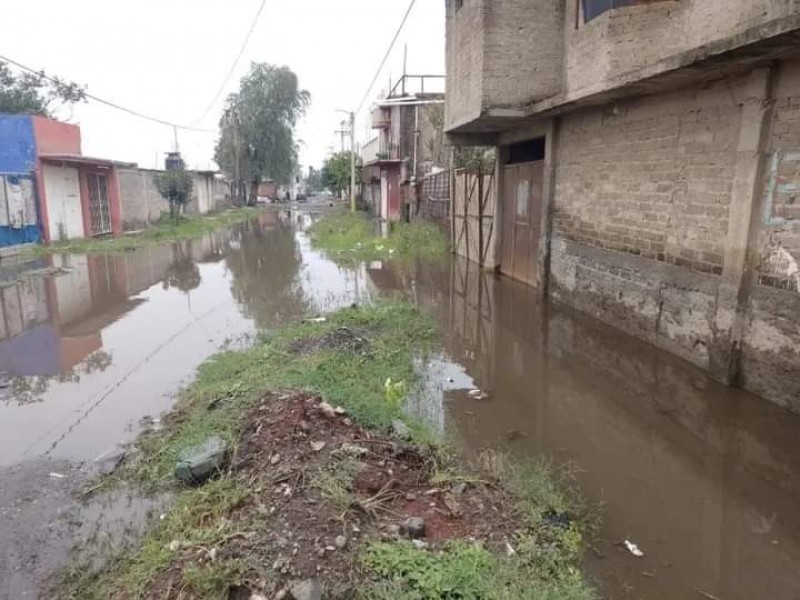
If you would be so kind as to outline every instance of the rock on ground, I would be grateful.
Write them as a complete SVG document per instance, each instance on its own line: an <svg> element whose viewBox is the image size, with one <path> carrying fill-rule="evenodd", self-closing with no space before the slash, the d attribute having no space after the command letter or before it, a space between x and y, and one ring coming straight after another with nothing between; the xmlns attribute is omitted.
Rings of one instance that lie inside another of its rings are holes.
<svg viewBox="0 0 800 600"><path fill-rule="evenodd" d="M202 444L189 448L182 453L175 467L175 475L177 479L188 485L198 485L203 483L224 467L228 452L228 447L225 441L218 436L212 436Z"/></svg>
<svg viewBox="0 0 800 600"><path fill-rule="evenodd" d="M307 580L296 581L291 584L289 588L291 595L294 600L321 600L322 596L321 583L315 579L305 579Z"/></svg>

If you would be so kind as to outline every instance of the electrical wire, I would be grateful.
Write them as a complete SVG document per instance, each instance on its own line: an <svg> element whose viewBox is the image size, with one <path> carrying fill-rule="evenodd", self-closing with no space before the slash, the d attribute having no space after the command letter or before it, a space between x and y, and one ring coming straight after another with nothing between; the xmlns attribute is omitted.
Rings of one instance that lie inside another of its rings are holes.
<svg viewBox="0 0 800 600"><path fill-rule="evenodd" d="M87 92L84 92L85 97L96 102L135 116L142 119L182 130L207 133L217 133L217 130L199 128L195 127L182 125L147 115L138 111L128 108L116 103L96 96ZM54 83L60 83L58 80L45 74L44 72L35 70L7 57L0 55L0 61L14 65L21 69L34 74L39 75Z"/></svg>
<svg viewBox="0 0 800 600"><path fill-rule="evenodd" d="M250 27L237 55L230 68L225 78L213 98L200 117L193 121L192 126L196 125L202 121L212 109L219 98L221 96L245 50L265 6L267 0L261 0L260 5L254 17Z"/></svg>
<svg viewBox="0 0 800 600"><path fill-rule="evenodd" d="M375 74L355 112L355 116L359 114L389 57L400 35L417 0L411 0L408 8L383 58L379 67Z"/></svg>

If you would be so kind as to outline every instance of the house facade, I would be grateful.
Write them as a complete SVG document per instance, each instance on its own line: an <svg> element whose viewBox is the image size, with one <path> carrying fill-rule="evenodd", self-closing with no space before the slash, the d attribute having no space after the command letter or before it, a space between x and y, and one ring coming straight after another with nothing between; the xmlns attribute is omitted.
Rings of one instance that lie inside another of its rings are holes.
<svg viewBox="0 0 800 600"><path fill-rule="evenodd" d="M82 156L80 127L39 116L25 115L0 115L0 215L0 246L7 248L26 243L75 239L121 232L121 217L116 165L113 161Z"/></svg>
<svg viewBox="0 0 800 600"><path fill-rule="evenodd" d="M440 166L445 162L442 132L444 95L442 91L435 91L443 86L444 78L439 76L404 75L392 89L386 98L377 102L372 111L372 128L378 132L377 138L366 145L362 155L362 181L368 192L363 193L366 201L372 204L375 214L387 221L408 219L415 200L416 181L435 167Z"/></svg>
<svg viewBox="0 0 800 600"><path fill-rule="evenodd" d="M497 247L488 266L531 285L533 290L564 302L685 358L724 382L742 385L792 410L800 410L800 149L800 1L788 0L447 0L447 83L445 128L453 144L493 146L497 149Z"/></svg>

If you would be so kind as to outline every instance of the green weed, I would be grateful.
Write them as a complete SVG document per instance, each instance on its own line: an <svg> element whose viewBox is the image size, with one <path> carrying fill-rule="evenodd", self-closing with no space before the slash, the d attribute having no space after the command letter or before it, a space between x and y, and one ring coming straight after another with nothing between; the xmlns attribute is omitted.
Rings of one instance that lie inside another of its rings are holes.
<svg viewBox="0 0 800 600"><path fill-rule="evenodd" d="M384 259L426 258L433 259L446 255L449 247L446 237L440 227L430 222L396 223L392 225L388 236L380 236L377 225L364 213L354 213L338 211L325 216L313 225L310 230L311 239L314 246L323 250L334 260L343 264L350 264L361 261Z"/></svg>
<svg viewBox="0 0 800 600"><path fill-rule="evenodd" d="M47 246L31 246L24 249L25 253L38 255L63 254L108 253L131 251L144 247L174 241L193 239L215 230L256 217L263 209L252 207L245 207L203 216L198 215L184 216L175 221L167 217L160 220L149 228L137 233L128 234L115 238L90 238L57 242Z"/></svg>

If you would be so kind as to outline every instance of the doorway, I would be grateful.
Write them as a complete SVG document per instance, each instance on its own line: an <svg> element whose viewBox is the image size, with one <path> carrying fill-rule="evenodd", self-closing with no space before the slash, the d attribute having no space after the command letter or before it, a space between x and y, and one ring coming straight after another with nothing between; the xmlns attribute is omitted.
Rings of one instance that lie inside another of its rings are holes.
<svg viewBox="0 0 800 600"><path fill-rule="evenodd" d="M503 170L501 249L500 269L502 273L531 285L536 285L538 281L539 250L541 233L545 148L544 137L507 147L508 159Z"/></svg>

